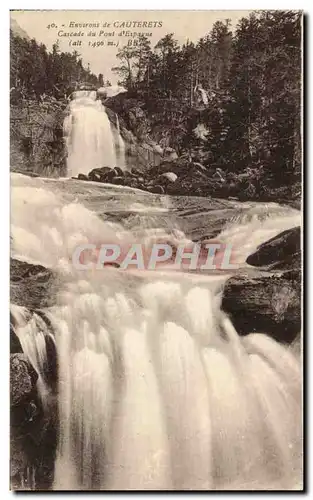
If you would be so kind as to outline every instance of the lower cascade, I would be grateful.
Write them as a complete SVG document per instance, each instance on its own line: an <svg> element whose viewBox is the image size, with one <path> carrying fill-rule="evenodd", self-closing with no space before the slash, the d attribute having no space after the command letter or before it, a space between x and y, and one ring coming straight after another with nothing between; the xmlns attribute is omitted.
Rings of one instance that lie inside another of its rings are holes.
<svg viewBox="0 0 313 500"><path fill-rule="evenodd" d="M16 307L11 310L17 324L16 332L26 353L39 373L37 388L44 402L49 398L49 384L45 376L45 338L53 339L58 359L58 381L59 431L53 486L55 490L176 490L297 489L301 487L302 462L301 409L301 362L291 350L261 333L239 337L232 323L220 306L225 276L206 276L204 280L184 273L133 274L115 269L79 271L71 267L70 258L75 245L85 241L123 241L134 237L134 227L102 218L85 206L75 192L71 199L60 181L48 182L16 176L12 188L12 227L13 251L19 258L47 266L58 275L60 283L55 306L45 309L44 316L34 316L28 327L26 310ZM287 214L234 220L228 228L221 231L221 238L245 243L243 259L261 242L281 230L298 224L298 213L292 210ZM91 107L84 117L93 123L93 112L99 123L106 114ZM154 241L158 236L157 229L145 227L141 236ZM165 232L169 240L187 236L166 228ZM46 319L51 329L45 330Z"/></svg>
<svg viewBox="0 0 313 500"><path fill-rule="evenodd" d="M67 177L77 177L79 173L86 175L93 169L105 166L112 168L116 167L125 168L125 146L119 130L119 123L117 118L117 131L112 131L112 126L108 117L105 109L101 102L97 97L96 91L76 91L70 104L69 109L69 115L65 118L63 127L67 151Z"/></svg>

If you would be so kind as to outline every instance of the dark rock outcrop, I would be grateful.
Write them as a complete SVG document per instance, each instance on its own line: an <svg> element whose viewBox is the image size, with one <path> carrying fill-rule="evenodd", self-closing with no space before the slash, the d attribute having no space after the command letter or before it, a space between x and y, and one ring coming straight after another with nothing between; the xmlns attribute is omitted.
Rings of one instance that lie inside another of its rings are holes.
<svg viewBox="0 0 313 500"><path fill-rule="evenodd" d="M234 277L228 280L225 287L222 302L222 309L229 314L239 334L244 335L254 332L267 334L279 342L290 343L295 340L301 329L301 286L299 272L287 271L279 276L273 275L253 277L243 276Z"/></svg>
<svg viewBox="0 0 313 500"><path fill-rule="evenodd" d="M27 357L22 352L10 355L10 393L11 407L10 416L11 424L10 447L10 472L12 489L19 490L50 489L52 485L57 439L57 416L58 412L56 396L52 393L47 397L44 411L41 400L38 396L37 387L38 374L34 369Z"/></svg>
<svg viewBox="0 0 313 500"><path fill-rule="evenodd" d="M247 258L247 263L253 266L261 267L264 266L271 266L271 269L291 269L296 267L300 269L301 263L300 257L301 247L301 232L300 227L294 227L296 228L288 229L259 246L256 252L251 255Z"/></svg>
<svg viewBox="0 0 313 500"><path fill-rule="evenodd" d="M28 174L31 172L48 177L57 177L66 175L66 157L65 144L63 140L63 122L65 114L66 101L47 96L40 102L33 100L24 100L18 104L14 105L11 99L10 114L10 163L12 171Z"/></svg>
<svg viewBox="0 0 313 500"><path fill-rule="evenodd" d="M51 306L55 303L56 283L56 278L52 271L40 265L36 265L32 264L12 258L10 259L10 298L13 303L32 309L38 309Z"/></svg>
<svg viewBox="0 0 313 500"><path fill-rule="evenodd" d="M301 330L301 263L300 226L283 232L259 246L256 252L247 258L247 264L260 267L260 275L253 277L243 276L233 277L227 282L224 292L222 304L223 309L230 315L239 333L243 335L253 332L261 332L266 333L281 342L289 343L294 342ZM268 272L261 272L265 268Z"/></svg>
<svg viewBox="0 0 313 500"><path fill-rule="evenodd" d="M21 404L25 404L26 401L31 400L34 395L36 382L38 378L38 375L27 358L23 353L18 353L10 355L10 378L11 406L16 407Z"/></svg>
<svg viewBox="0 0 313 500"><path fill-rule="evenodd" d="M14 319L12 316L12 314L10 314L10 353L12 354L21 353L23 352L21 344L19 339L17 335L16 334L14 326Z"/></svg>

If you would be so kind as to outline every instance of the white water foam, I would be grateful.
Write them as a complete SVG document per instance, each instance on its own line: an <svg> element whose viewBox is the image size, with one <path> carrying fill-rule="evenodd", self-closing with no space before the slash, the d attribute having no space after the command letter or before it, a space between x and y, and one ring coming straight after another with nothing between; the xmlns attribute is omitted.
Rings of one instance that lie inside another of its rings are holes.
<svg viewBox="0 0 313 500"><path fill-rule="evenodd" d="M79 203L69 203L57 192L57 182L53 192L36 185L36 179L31 187L19 185L12 188L12 224L13 252L28 260L38 261L62 274L64 283L58 295L57 305L46 312L54 328L59 364L59 385L60 431L55 473L54 490L159 490L294 489L301 483L301 385L300 361L289 350L263 335L252 334L242 340L221 310L216 290L221 285L210 278L196 283L181 273L174 279L168 273L137 277L114 269L99 271L75 271L68 262L74 246L83 241L122 241L133 237L131 231L125 231L122 225L105 222ZM232 241L245 241L245 253L255 247L271 235L296 224L298 213L244 223L236 222L223 233ZM37 356L40 334L35 341L39 325L31 323L19 336L26 352L40 373L42 369L41 355ZM157 231L147 229L146 238L160 237ZM29 334L37 344L32 346Z"/></svg>

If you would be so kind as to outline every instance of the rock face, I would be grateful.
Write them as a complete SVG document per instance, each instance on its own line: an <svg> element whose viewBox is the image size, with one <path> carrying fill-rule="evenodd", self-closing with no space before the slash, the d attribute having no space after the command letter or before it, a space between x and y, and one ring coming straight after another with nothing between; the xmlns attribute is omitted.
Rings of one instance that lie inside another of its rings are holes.
<svg viewBox="0 0 313 500"><path fill-rule="evenodd" d="M47 397L45 403L46 407L44 412L41 400L38 395L37 388L38 375L31 363L24 353L19 339L15 331L16 325L16 319L11 314L10 321L10 339L11 417L11 487L15 490L50 489L52 484L56 445L57 419L57 403L55 394L56 388L57 366L55 347L49 336L46 337L47 360L45 377L51 392ZM51 271L39 265L34 265L11 258L11 300L17 305L29 308L29 320L34 316L39 317L40 311L36 314L32 309L48 306L54 304L55 278Z"/></svg>
<svg viewBox="0 0 313 500"><path fill-rule="evenodd" d="M34 397L35 390L35 386L38 376L31 364L24 354L20 353L10 355L10 368L11 406L15 407L19 405L23 404Z"/></svg>
<svg viewBox="0 0 313 500"><path fill-rule="evenodd" d="M46 401L45 412L43 409L41 401L38 396L36 384L38 379L38 375L28 359L23 353L10 354L10 398L11 406L10 417L11 425L10 448L10 464L11 488L16 490L50 489L52 484L57 439L56 435L57 425L57 408L56 397L52 394Z"/></svg>
<svg viewBox="0 0 313 500"><path fill-rule="evenodd" d="M163 148L150 138L147 126L147 122L140 108L134 104L134 108L132 108L132 100L129 104L130 108L126 113L121 111L120 106L117 106L118 111L116 112L108 106L113 103L118 103L124 99L120 96L114 96L116 97L107 99L103 102L108 116L114 127L120 131L120 134L124 142L126 163L128 171L133 168L145 172L154 166L159 165L163 157L169 157L171 154L170 150L165 152Z"/></svg>
<svg viewBox="0 0 313 500"><path fill-rule="evenodd" d="M225 287L222 303L223 310L229 314L239 334L244 335L254 332L259 333L265 333L272 337L279 342L290 343L295 340L301 329L301 287L298 274L291 271L282 274L281 276L264 276L255 278L243 277L234 277L229 279Z"/></svg>
<svg viewBox="0 0 313 500"><path fill-rule="evenodd" d="M10 259L10 299L12 303L33 309L39 309L43 307L49 307L55 303L55 277L51 271L40 265L35 265L12 258Z"/></svg>
<svg viewBox="0 0 313 500"><path fill-rule="evenodd" d="M63 140L63 128L62 130L66 102L60 101L51 97L46 97L42 103L29 100L23 104L14 105L11 100L10 113L10 164L12 170L24 173L32 172L49 177L57 177L66 175L66 153Z"/></svg>
<svg viewBox="0 0 313 500"><path fill-rule="evenodd" d="M222 307L231 317L239 333L243 335L253 332L265 332L280 342L291 343L296 340L301 330L301 260L300 237L300 226L283 232L261 245L256 252L247 258L247 263L262 269L265 265L268 272L252 278L240 276L231 278L227 283L224 292Z"/></svg>
<svg viewBox="0 0 313 500"><path fill-rule="evenodd" d="M25 442L25 437L28 433L37 417L39 412L37 402L36 387L36 383L38 376L31 364L24 354L20 353L10 355L10 377L11 427L11 451L10 455L11 461L11 479L13 488L19 484L23 475L29 464L29 459Z"/></svg>
<svg viewBox="0 0 313 500"><path fill-rule="evenodd" d="M15 332L12 322L12 320L10 320L10 354L23 353L20 341Z"/></svg>
<svg viewBox="0 0 313 500"><path fill-rule="evenodd" d="M301 236L300 227L296 227L285 231L261 245L258 248L256 252L248 257L247 263L253 266L270 266L271 269L289 269L300 268L301 264L300 251L301 253Z"/></svg>

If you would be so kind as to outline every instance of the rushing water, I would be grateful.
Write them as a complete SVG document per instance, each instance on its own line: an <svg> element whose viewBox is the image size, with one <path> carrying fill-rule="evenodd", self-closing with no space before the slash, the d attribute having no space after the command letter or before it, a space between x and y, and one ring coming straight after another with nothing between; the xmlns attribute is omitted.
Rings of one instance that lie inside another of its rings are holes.
<svg viewBox="0 0 313 500"><path fill-rule="evenodd" d="M76 177L80 173L87 175L92 169L106 166L112 168L118 166L125 169L125 146L119 132L112 130L112 126L101 101L96 99L96 92L92 91L76 91L69 108L69 114L64 121L64 131L66 139L67 155L67 173L68 177Z"/></svg>
<svg viewBox="0 0 313 500"><path fill-rule="evenodd" d="M220 293L226 277L193 274L158 272L134 274L113 269L99 271L78 271L72 268L70 261L72 251L80 242L124 242L138 237L153 241L165 235L174 243L195 234L202 235L220 219L219 238L233 243L237 247L236 261L243 265L246 257L261 242L289 227L300 225L300 214L295 210L272 204L217 202L199 198L177 198L147 194L134 190L68 180L35 179L16 174L12 178L12 222L13 256L27 261L40 263L54 270L60 278L57 305L45 311L53 329L59 364L58 396L59 400L60 432L55 470L54 489L150 490L178 489L257 489L298 488L301 482L301 379L299 362L289 350L263 335L254 334L240 340L229 320L220 310ZM43 335L44 327L37 316L28 324L26 311L20 308L12 308L23 348L40 374L38 388L44 401L48 393L44 370L46 351Z"/></svg>
<svg viewBox="0 0 313 500"><path fill-rule="evenodd" d="M37 386L44 408L48 408L51 384L46 374L52 351L47 349L47 340L55 346L58 362L58 396L60 424L54 482L54 490L160 490L295 489L301 487L301 381L300 362L291 351L262 334L252 334L242 339L220 308L221 294L227 276L220 274L169 272L168 267L158 271L136 273L114 269L79 271L71 265L71 256L78 244L119 243L123 246L135 241L149 243L166 240L174 246L183 241L215 239L233 245L233 256L241 271L252 272L245 262L247 256L261 243L282 231L301 224L299 212L276 204L245 203L190 197L172 197L149 194L136 189L65 179L45 179L13 174L11 222L12 256L28 262L41 264L53 270L58 279L58 294L55 306L31 314L25 307L12 305L12 312L21 344L39 375ZM64 124L67 140L69 177L88 172L94 167L122 165L125 147L120 136L118 118L115 136L103 107L91 92L78 92L71 104L70 113Z"/></svg>

